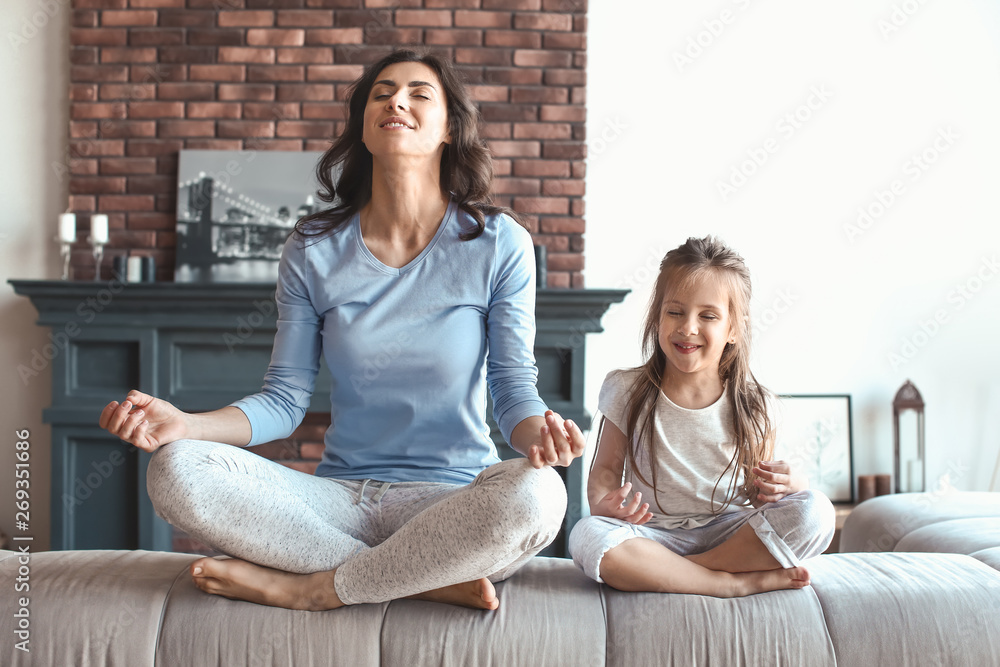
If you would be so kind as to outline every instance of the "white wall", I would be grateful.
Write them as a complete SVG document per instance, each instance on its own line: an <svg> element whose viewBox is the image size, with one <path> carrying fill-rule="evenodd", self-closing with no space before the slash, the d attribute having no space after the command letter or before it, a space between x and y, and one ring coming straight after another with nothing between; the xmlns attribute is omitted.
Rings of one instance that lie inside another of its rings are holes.
<svg viewBox="0 0 1000 667"><path fill-rule="evenodd" d="M0 370L0 394L2 398L0 442L0 529L9 535L33 535L32 551L49 548L50 429L42 423L41 412L50 402L51 381L44 373L24 383L17 371L19 364L30 363L33 350L43 351L49 330L34 325L38 314L27 299L15 295L7 279L56 279L60 271L58 248L53 240L57 216L67 205L68 181L58 178L51 165L65 160L68 128L68 0L6 0L0 18L0 145L4 149L0 164L0 258ZM26 428L30 433L30 531L15 531L14 464L15 432Z"/></svg>
<svg viewBox="0 0 1000 667"><path fill-rule="evenodd" d="M891 16L893 2L852 0L836 3L757 2L675 3L632 0L626 4L599 0L590 4L588 126L591 147L587 188L587 282L590 287L628 286L635 292L605 316L606 333L589 338L587 405L594 410L600 383L607 369L638 363L637 334L654 267L663 253L689 236L716 232L744 254L755 276L756 320L769 322L757 339L756 371L772 389L792 393L847 392L855 398L856 473L888 472L891 467L890 400L907 377L917 383L928 405L929 480L952 470L951 481L958 489L986 490L1000 443L1000 362L995 348L1000 325L1000 279L987 281L960 310L955 287L974 279L984 260L1000 254L997 198L1000 101L1000 17L986 0L927 3L885 40L877 23ZM0 165L0 357L3 430L0 451L0 530L14 533L13 474L15 430L32 431L32 526L36 550L49 546L49 432L40 415L50 400L50 383L44 376L24 383L15 370L48 342L45 330L34 325L37 313L5 283L8 278L55 278L60 270L53 237L56 215L66 206L67 182L56 177L51 165L64 159L67 133L68 1L7 0L0 18L0 143L5 153ZM906 188L883 216L851 243L843 228L896 178ZM715 185L772 136L779 148L725 203ZM903 169L910 156L932 146L937 130L951 127L959 138L916 182ZM734 18L693 63L679 71L674 56L727 8ZM887 357L920 331L921 324L942 309L948 319L908 361L894 368ZM790 138L775 125L808 100L812 86L824 86L832 94ZM795 302L773 321L767 310L782 293Z"/></svg>
<svg viewBox="0 0 1000 667"><path fill-rule="evenodd" d="M909 377L926 400L928 485L933 489L944 473L959 490L987 490L1000 446L1000 274L1000 160L1000 9L984 1L848 0L836 3L805 3L785 0L682 3L635 0L626 3L590 2L588 46L588 142L586 272L588 287L629 287L634 292L605 316L606 333L588 339L587 405L594 410L603 375L611 368L639 363L638 330L661 254L693 235L718 234L745 256L755 282L754 320L760 325L754 361L758 378L779 393L850 393L854 400L855 474L892 472L891 402L896 390ZM857 208L873 206L895 180L898 195L866 229L844 230L858 220ZM746 165L751 175L724 198L720 189L751 151L763 166ZM699 40L706 46L689 51L692 62L679 64L675 56ZM934 162L922 170L911 160L926 150ZM799 112L798 129L784 117Z"/></svg>

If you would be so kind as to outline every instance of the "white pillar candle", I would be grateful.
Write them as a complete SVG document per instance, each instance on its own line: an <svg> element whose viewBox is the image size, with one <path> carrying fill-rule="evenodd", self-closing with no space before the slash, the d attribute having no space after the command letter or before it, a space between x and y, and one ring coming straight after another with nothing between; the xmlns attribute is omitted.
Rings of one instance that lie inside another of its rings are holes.
<svg viewBox="0 0 1000 667"><path fill-rule="evenodd" d="M76 241L76 216L72 213L64 213L59 215L59 241L66 243L72 243Z"/></svg>
<svg viewBox="0 0 1000 667"><path fill-rule="evenodd" d="M910 460L907 465L908 483L907 487L905 491L911 492L926 491L923 487L923 468L922 461L918 460Z"/></svg>
<svg viewBox="0 0 1000 667"><path fill-rule="evenodd" d="M106 244L109 239L108 217L104 214L95 214L91 216L91 244Z"/></svg>
<svg viewBox="0 0 1000 667"><path fill-rule="evenodd" d="M131 256L127 258L126 282L141 282L142 278L142 257L138 256Z"/></svg>

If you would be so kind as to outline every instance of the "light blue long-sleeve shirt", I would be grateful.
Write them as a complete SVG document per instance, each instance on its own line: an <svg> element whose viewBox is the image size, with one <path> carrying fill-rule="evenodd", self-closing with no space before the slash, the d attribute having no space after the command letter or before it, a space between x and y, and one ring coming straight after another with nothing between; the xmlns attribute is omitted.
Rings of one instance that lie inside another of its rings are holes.
<svg viewBox="0 0 1000 667"><path fill-rule="evenodd" d="M487 216L483 235L467 242L458 235L474 228L474 220L452 201L433 239L416 258L400 269L384 265L364 246L358 215L318 242L290 237L283 249L276 292L278 323L271 360L262 391L233 403L247 415L252 427L251 445L289 436L300 423L309 405L322 353L331 372L331 427L326 431L324 456L315 474L335 478L467 483L486 467L499 460L485 419L487 383L494 401L494 418L508 443L515 426L526 417L543 414L546 408L537 393L533 348L535 329L535 271L530 234L506 215Z"/></svg>

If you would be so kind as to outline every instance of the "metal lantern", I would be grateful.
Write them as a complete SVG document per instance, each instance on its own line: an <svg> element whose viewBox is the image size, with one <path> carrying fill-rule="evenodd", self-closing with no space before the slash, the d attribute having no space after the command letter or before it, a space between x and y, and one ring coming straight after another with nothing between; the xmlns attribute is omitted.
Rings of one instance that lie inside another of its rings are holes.
<svg viewBox="0 0 1000 667"><path fill-rule="evenodd" d="M893 402L893 427L895 487L897 493L923 492L926 488L925 446L924 409L925 405L920 393L908 379L897 393Z"/></svg>

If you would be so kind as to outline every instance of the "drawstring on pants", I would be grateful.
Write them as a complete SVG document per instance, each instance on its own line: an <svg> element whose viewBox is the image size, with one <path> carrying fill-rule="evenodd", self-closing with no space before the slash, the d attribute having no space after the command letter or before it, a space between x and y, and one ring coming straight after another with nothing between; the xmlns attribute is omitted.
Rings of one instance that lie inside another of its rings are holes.
<svg viewBox="0 0 1000 667"><path fill-rule="evenodd" d="M378 503L391 486L392 482L382 482L378 490L371 499L373 503ZM359 506L364 499L364 493L369 483L375 481L367 478L363 480L354 504Z"/></svg>
<svg viewBox="0 0 1000 667"><path fill-rule="evenodd" d="M391 482L383 482L379 489L376 493L372 498L372 502L378 503L391 486Z"/></svg>

